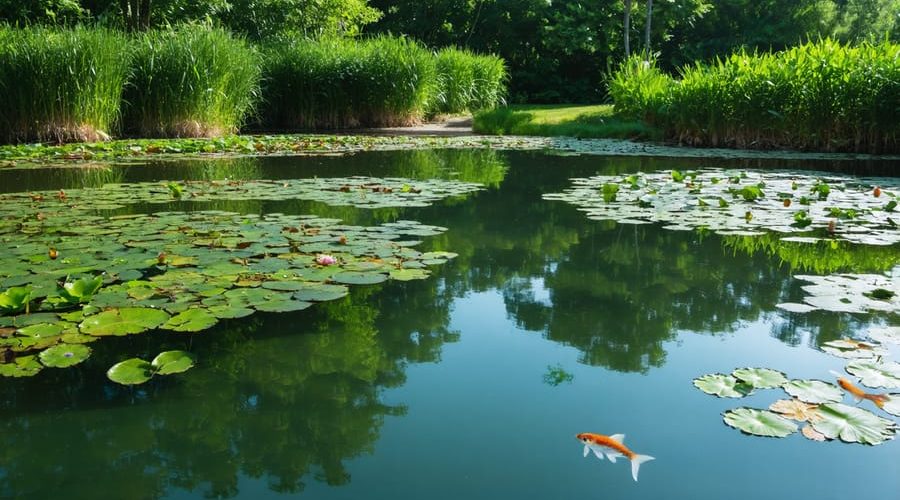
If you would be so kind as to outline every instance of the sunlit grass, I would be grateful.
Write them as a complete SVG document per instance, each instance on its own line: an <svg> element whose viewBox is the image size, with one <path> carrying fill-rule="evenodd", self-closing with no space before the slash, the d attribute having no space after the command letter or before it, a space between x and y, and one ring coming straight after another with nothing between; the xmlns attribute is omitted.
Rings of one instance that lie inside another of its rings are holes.
<svg viewBox="0 0 900 500"><path fill-rule="evenodd" d="M637 120L623 118L615 113L612 105L515 105L476 113L473 122L473 129L476 133L500 135L568 136L582 138L653 138L657 135L655 130Z"/></svg>

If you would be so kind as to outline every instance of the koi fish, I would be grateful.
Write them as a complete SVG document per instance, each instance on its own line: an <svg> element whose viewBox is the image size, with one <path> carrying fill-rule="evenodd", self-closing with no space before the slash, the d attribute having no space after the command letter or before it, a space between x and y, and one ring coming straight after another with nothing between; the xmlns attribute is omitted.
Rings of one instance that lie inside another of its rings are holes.
<svg viewBox="0 0 900 500"><path fill-rule="evenodd" d="M616 463L616 458L625 457L631 461L631 468L633 479L637 482L640 465L645 462L656 459L651 456L637 454L633 452L623 444L625 438L625 434L616 434L609 436L591 433L581 433L575 437L584 443L584 455L586 458L591 450L599 459L603 460L604 454L612 463Z"/></svg>
<svg viewBox="0 0 900 500"><path fill-rule="evenodd" d="M889 400L889 396L882 394L873 394L867 393L847 379L841 376L838 372L831 371L837 377L837 381L840 386L841 387L852 395L858 401L865 399L871 401L879 408L883 408L884 404Z"/></svg>

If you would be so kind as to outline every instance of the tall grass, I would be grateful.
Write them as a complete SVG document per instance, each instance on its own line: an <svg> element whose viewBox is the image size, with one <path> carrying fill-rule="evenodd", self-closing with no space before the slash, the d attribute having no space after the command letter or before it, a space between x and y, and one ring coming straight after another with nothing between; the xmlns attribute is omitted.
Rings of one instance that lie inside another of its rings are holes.
<svg viewBox="0 0 900 500"><path fill-rule="evenodd" d="M119 116L122 90L128 70L128 54L124 37L110 31L99 29L54 29L38 27L16 28L0 25L0 139L6 142L33 141L93 141L105 139L116 127Z"/></svg>
<svg viewBox="0 0 900 500"><path fill-rule="evenodd" d="M162 31L151 31L134 40L132 76L126 91L125 121L129 131L147 137L192 137L215 136L236 132L251 111L259 96L260 58L258 52L243 40L235 38L224 30L195 25Z"/></svg>
<svg viewBox="0 0 900 500"><path fill-rule="evenodd" d="M267 48L264 69L264 93L266 101L263 114L263 123L269 127L293 129L337 129L364 126L393 126L414 124L422 118L436 82L435 63L430 53L418 44L405 38L379 37L365 40L330 39L318 41L302 39L283 39Z"/></svg>
<svg viewBox="0 0 900 500"><path fill-rule="evenodd" d="M503 102L507 75L504 62L500 57L476 55L469 51L446 47L435 54L438 79L437 91L433 97L431 107L432 113L460 113L495 107Z"/></svg>
<svg viewBox="0 0 900 500"><path fill-rule="evenodd" d="M769 148L778 147L838 151L881 153L900 153L900 54L900 45L887 42L849 46L829 39L805 44L780 53L760 54L741 51L711 64L695 64L681 69L681 80L674 80L660 73L651 65L638 66L634 61L628 61L610 80L610 93L618 109L653 121L664 128L669 137L683 143L698 145Z"/></svg>

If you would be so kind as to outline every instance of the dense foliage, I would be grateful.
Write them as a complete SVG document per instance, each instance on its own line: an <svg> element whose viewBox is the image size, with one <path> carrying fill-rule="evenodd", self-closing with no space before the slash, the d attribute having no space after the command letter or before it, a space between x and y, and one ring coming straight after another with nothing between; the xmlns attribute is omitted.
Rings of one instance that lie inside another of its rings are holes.
<svg viewBox="0 0 900 500"><path fill-rule="evenodd" d="M627 62L611 79L610 92L620 113L643 119L664 129L669 136L681 142L699 145L751 147L787 147L835 151L900 152L900 125L896 118L900 110L900 44L885 42L852 46L825 39L816 43L808 43L783 52L758 54L743 50L710 64L696 64L684 67L680 81L663 74L655 65L636 58Z"/></svg>
<svg viewBox="0 0 900 500"><path fill-rule="evenodd" d="M128 130L145 137L173 136L180 137L213 136L236 132L257 99L260 74L257 52L246 43L219 29L210 29L200 26L187 26L174 30L151 31L142 35L133 43L132 72L126 95L125 119Z"/></svg>
<svg viewBox="0 0 900 500"><path fill-rule="evenodd" d="M93 141L105 138L117 126L123 85L128 72L127 54L120 49L124 43L123 37L107 30L97 29L54 30L45 28L12 29L0 26L0 87L3 97L0 101L0 141L11 142L25 140L64 141Z"/></svg>

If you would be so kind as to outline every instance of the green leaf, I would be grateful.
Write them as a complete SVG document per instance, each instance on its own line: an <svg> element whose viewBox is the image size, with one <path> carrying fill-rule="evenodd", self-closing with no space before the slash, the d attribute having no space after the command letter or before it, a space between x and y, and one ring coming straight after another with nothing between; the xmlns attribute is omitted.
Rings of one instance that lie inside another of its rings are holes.
<svg viewBox="0 0 900 500"><path fill-rule="evenodd" d="M81 344L60 344L42 351L39 355L41 363L48 367L64 368L72 366L82 362L90 356L91 350L89 347Z"/></svg>
<svg viewBox="0 0 900 500"><path fill-rule="evenodd" d="M858 360L848 364L845 370L861 379L861 383L869 387L878 388L900 388L900 363L894 362L880 362L869 360Z"/></svg>
<svg viewBox="0 0 900 500"><path fill-rule="evenodd" d="M873 445L876 445L893 438L896 431L896 423L878 416L864 409L839 403L821 405L818 411L820 418L810 422L813 428L830 439L840 438L842 441Z"/></svg>
<svg viewBox="0 0 900 500"><path fill-rule="evenodd" d="M153 374L153 366L147 361L137 358L132 358L113 365L107 372L107 377L112 381L124 385L138 385L149 381Z"/></svg>
<svg viewBox="0 0 900 500"><path fill-rule="evenodd" d="M160 326L169 319L169 315L164 311L150 308L128 307L124 308L108 310L86 318L80 325L81 333L97 336L113 335L117 336L140 333Z"/></svg>
<svg viewBox="0 0 900 500"><path fill-rule="evenodd" d="M13 362L0 364L0 376L17 378L34 376L44 367L37 361L37 357L33 355L16 357Z"/></svg>
<svg viewBox="0 0 900 500"><path fill-rule="evenodd" d="M771 437L785 437L797 431L798 427L795 423L777 414L767 410L761 410L749 408L738 408L736 409L727 411L723 415L724 422L731 427L738 429L745 433L758 436Z"/></svg>
<svg viewBox="0 0 900 500"><path fill-rule="evenodd" d="M151 365L155 370L155 373L159 375L167 375L185 372L194 366L195 362L193 355L187 352L178 350L174 351L166 351L159 354L152 360Z"/></svg>
<svg viewBox="0 0 900 500"><path fill-rule="evenodd" d="M340 272L332 276L332 280L337 283L346 284L364 285L381 283L387 280L388 276L385 274L377 272L349 272Z"/></svg>
<svg viewBox="0 0 900 500"><path fill-rule="evenodd" d="M619 190L619 185L614 183L605 183L602 187L602 194L604 202L608 203L616 201L616 195Z"/></svg>
<svg viewBox="0 0 900 500"><path fill-rule="evenodd" d="M676 182L682 182L685 178L684 174L677 170L672 170L671 175L672 180Z"/></svg>
<svg viewBox="0 0 900 500"><path fill-rule="evenodd" d="M429 271L422 269L395 269L390 271L389 275L390 279L401 281L407 281L425 279L430 275Z"/></svg>
<svg viewBox="0 0 900 500"><path fill-rule="evenodd" d="M730 375L718 374L707 374L693 380L694 386L708 394L720 397L735 398L741 398L751 393L752 387L742 383L734 377Z"/></svg>
<svg viewBox="0 0 900 500"><path fill-rule="evenodd" d="M13 287L9 288L0 294L0 312L7 314L11 314L19 312L25 309L30 301L32 296L32 289L29 285L25 287Z"/></svg>
<svg viewBox="0 0 900 500"><path fill-rule="evenodd" d="M843 400L843 392L836 386L832 384L817 380L792 380L783 385L784 390L790 395L804 402L818 404L822 403L837 402Z"/></svg>
<svg viewBox="0 0 900 500"><path fill-rule="evenodd" d="M194 308L180 313L172 317L161 326L161 328L178 332L198 332L209 328L218 323L217 317L206 309Z"/></svg>
<svg viewBox="0 0 900 500"><path fill-rule="evenodd" d="M732 376L757 389L764 389L780 387L788 381L784 373L782 372L766 368L743 368L734 370Z"/></svg>
<svg viewBox="0 0 900 500"><path fill-rule="evenodd" d="M348 287L341 285L319 284L309 284L292 296L296 299L303 301L329 301L341 298L348 294Z"/></svg>
<svg viewBox="0 0 900 500"><path fill-rule="evenodd" d="M102 285L103 281L102 275L94 277L86 277L70 282L66 282L58 291L61 297L71 304L76 304L89 302Z"/></svg>

